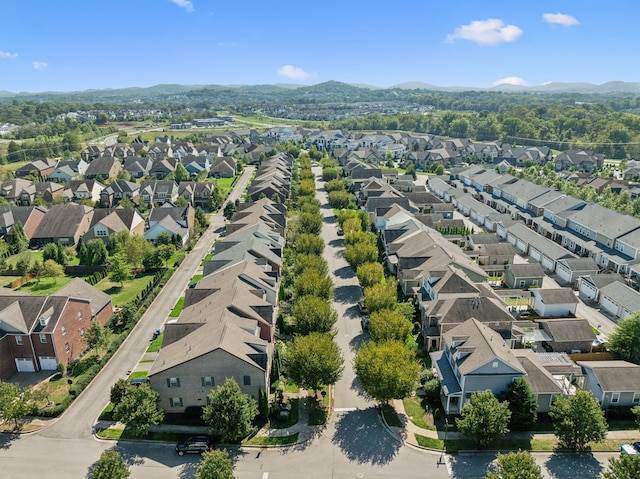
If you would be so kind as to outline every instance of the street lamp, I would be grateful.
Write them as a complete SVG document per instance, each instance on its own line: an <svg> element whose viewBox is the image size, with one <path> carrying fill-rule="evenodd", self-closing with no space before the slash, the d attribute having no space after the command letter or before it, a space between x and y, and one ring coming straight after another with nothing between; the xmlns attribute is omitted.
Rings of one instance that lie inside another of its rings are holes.
<svg viewBox="0 0 640 479"><path fill-rule="evenodd" d="M437 464L440 465L445 463L444 459L444 455L446 444L448 429L449 425L448 420L449 419L445 417L445 434L440 458L438 460Z"/></svg>

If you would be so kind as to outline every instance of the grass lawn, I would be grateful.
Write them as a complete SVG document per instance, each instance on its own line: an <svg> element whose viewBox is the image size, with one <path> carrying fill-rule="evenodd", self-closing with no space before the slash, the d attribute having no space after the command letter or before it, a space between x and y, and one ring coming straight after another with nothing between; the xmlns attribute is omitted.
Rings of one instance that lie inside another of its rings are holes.
<svg viewBox="0 0 640 479"><path fill-rule="evenodd" d="M180 314L184 306L185 297L183 296L184 297L180 297L169 315L169 317L179 317Z"/></svg>
<svg viewBox="0 0 640 479"><path fill-rule="evenodd" d="M159 352L161 348L163 337L163 333L161 333L157 338L152 341L147 349L147 352Z"/></svg>
<svg viewBox="0 0 640 479"><path fill-rule="evenodd" d="M431 430L437 429L433 426L432 426L425 421L424 416L426 412L422 404L421 398L417 397L408 397L403 400L404 407L407 414L410 420L417 426L421 428Z"/></svg>
<svg viewBox="0 0 640 479"><path fill-rule="evenodd" d="M529 302L528 298L508 297L504 297L502 298L507 305L512 306L528 306L528 302Z"/></svg>
<svg viewBox="0 0 640 479"><path fill-rule="evenodd" d="M202 274L196 274L191 278L190 283L192 283L200 281L202 278Z"/></svg>
<svg viewBox="0 0 640 479"><path fill-rule="evenodd" d="M21 161L17 162L14 162L3 165L3 169L4 168L9 171L15 171L31 162L29 161Z"/></svg>
<svg viewBox="0 0 640 479"><path fill-rule="evenodd" d="M233 184L235 180L235 176L234 178L223 178L217 179L217 183L222 190L225 194L226 195L232 188Z"/></svg>
<svg viewBox="0 0 640 479"><path fill-rule="evenodd" d="M148 373L148 371L135 371L131 373L128 378L129 380L142 378L146 378Z"/></svg>
<svg viewBox="0 0 640 479"><path fill-rule="evenodd" d="M271 421L270 427L273 429L282 429L290 427L298 423L299 417L299 399L292 399L288 402L291 404L291 409L289 412L289 416L284 420L277 420Z"/></svg>
<svg viewBox="0 0 640 479"><path fill-rule="evenodd" d="M210 253L209 253L204 257L203 262L206 261L210 261L213 257L214 256Z"/></svg>
<svg viewBox="0 0 640 479"><path fill-rule="evenodd" d="M17 291L31 293L31 294L44 296L54 293L74 278L69 276L63 276L56 278L43 278L39 280L34 280L18 288Z"/></svg>
<svg viewBox="0 0 640 479"><path fill-rule="evenodd" d="M0 287L3 287L7 285L13 281L20 278L19 276L0 276Z"/></svg>
<svg viewBox="0 0 640 479"><path fill-rule="evenodd" d="M248 440L243 441L241 445L268 446L279 446L288 445L296 443L298 439L299 433L295 433L295 434L287 436L279 437L255 436Z"/></svg>
<svg viewBox="0 0 640 479"><path fill-rule="evenodd" d="M42 251L31 251L27 250L15 255L11 256L6 259L6 263L8 267L14 269L16 266L17 262L24 258L29 259L32 263L38 261L42 263L43 257Z"/></svg>
<svg viewBox="0 0 640 479"><path fill-rule="evenodd" d="M117 307L125 304L133 300L148 284L152 282L154 273L143 273L132 280L125 282L124 286L121 286L120 283L115 283L107 278L104 279L94 286L112 297L113 305Z"/></svg>
<svg viewBox="0 0 640 479"><path fill-rule="evenodd" d="M115 405L111 402L109 402L109 403L102 412L97 419L102 420L109 421L113 420L113 416L112 416Z"/></svg>

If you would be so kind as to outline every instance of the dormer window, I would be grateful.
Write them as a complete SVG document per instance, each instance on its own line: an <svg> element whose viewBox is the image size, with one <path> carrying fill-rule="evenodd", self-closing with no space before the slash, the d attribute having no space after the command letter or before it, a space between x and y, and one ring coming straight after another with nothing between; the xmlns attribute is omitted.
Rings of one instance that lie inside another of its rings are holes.
<svg viewBox="0 0 640 479"><path fill-rule="evenodd" d="M39 322L41 326L45 326L47 325L49 320L51 316L42 316L39 318Z"/></svg>

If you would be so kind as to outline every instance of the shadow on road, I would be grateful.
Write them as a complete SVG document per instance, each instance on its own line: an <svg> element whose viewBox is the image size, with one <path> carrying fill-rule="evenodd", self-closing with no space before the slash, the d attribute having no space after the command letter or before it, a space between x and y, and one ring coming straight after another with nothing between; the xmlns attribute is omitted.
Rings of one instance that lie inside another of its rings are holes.
<svg viewBox="0 0 640 479"><path fill-rule="evenodd" d="M361 347L362 343L369 339L369 337L368 333L363 332L353 337L349 342L349 346L351 351L356 352Z"/></svg>
<svg viewBox="0 0 640 479"><path fill-rule="evenodd" d="M352 270L350 266L344 266L334 271L335 276L342 279L349 279L355 277L355 275Z"/></svg>
<svg viewBox="0 0 640 479"><path fill-rule="evenodd" d="M351 390L355 391L358 396L370 400L371 398L361 386L356 377L352 381L350 388Z"/></svg>
<svg viewBox="0 0 640 479"><path fill-rule="evenodd" d="M449 468L452 479L480 479L485 477L485 473L489 468L494 458L493 456L484 455L480 456L472 455L465 455L463 454L450 457L449 460ZM444 467L444 465L440 465L437 467Z"/></svg>
<svg viewBox="0 0 640 479"><path fill-rule="evenodd" d="M348 286L341 286L336 288L334 292L334 301L342 303L352 303L356 302L361 295L361 290L360 286L356 285L352 285Z"/></svg>
<svg viewBox="0 0 640 479"><path fill-rule="evenodd" d="M590 478L601 477L603 470L602 464L591 454L587 453L555 453L544 464L551 477L556 478Z"/></svg>
<svg viewBox="0 0 640 479"><path fill-rule="evenodd" d="M349 460L359 463L369 463L373 465L384 465L389 463L394 459L402 445L399 441L393 439L383 428L379 421L372 419L373 407L369 410L357 410L338 415L335 425L335 430L332 437L332 442L338 446Z"/></svg>
<svg viewBox="0 0 640 479"><path fill-rule="evenodd" d="M19 439L21 435L17 434L0 434L0 450L6 450L10 448L13 442Z"/></svg>

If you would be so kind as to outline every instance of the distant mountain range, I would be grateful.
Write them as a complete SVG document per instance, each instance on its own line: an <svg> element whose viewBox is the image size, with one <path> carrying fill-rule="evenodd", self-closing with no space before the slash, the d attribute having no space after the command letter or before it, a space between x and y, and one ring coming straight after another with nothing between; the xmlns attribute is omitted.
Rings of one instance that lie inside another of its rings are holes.
<svg viewBox="0 0 640 479"><path fill-rule="evenodd" d="M353 101L365 97L367 91L379 93L384 97L397 90L411 90L447 92L474 91L488 91L520 93L544 93L548 94L563 93L596 94L621 93L640 94L640 83L615 81L609 82L599 85L588 83L572 83L552 82L541 85L527 86L504 84L488 88L456 86L445 87L419 82L408 82L395 85L388 88L365 84L351 84L334 81L329 81L313 85L285 84L259 85L197 85L161 84L150 87L135 87L115 89L97 89L69 92L43 92L37 93L0 91L0 98L12 98L50 100L68 100L77 99L99 101L121 99L144 99L177 96L198 92L232 92L236 93L292 96L304 98L316 98L325 94L348 95Z"/></svg>

